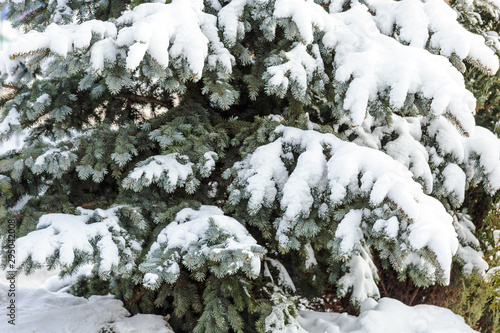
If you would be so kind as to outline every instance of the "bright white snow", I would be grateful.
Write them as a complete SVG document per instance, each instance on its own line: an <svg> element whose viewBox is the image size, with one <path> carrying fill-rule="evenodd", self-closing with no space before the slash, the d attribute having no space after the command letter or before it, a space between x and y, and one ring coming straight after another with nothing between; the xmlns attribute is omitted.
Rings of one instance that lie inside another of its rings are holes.
<svg viewBox="0 0 500 333"><path fill-rule="evenodd" d="M123 303L112 296L93 296L88 300L82 297L77 297L63 292L55 293L42 288L31 288L21 287L16 289L16 314L15 327L7 323L6 308L10 300L7 296L8 286L1 284L0 289L0 305L2 309L2 319L0 323L0 331L4 333L16 333L20 332L41 333L97 332L102 328L108 328L117 333L173 333L161 316L141 314L130 317L130 313L123 307Z"/></svg>
<svg viewBox="0 0 500 333"><path fill-rule="evenodd" d="M261 266L261 260L265 253L265 249L257 244L256 240L251 236L243 225L233 218L224 215L222 210L215 206L202 206L197 210L186 208L177 213L175 219L160 232L156 241L152 244L144 262L141 266L141 270L145 272L143 285L155 289L161 282L174 283L179 276L181 263L192 271L207 265L218 277L235 273L240 269L253 279L260 274ZM224 235L223 240L217 240L218 235ZM218 230L213 234L212 228Z"/></svg>
<svg viewBox="0 0 500 333"><path fill-rule="evenodd" d="M56 333L79 332L97 332L102 328L110 328L117 333L174 333L162 316L141 314L130 317L130 313L124 308L122 302L110 296L92 296L89 300L62 292L51 292L43 288L31 288L21 287L17 289L16 306L16 326L8 325L5 314L9 300L7 296L7 285L0 284L0 306L3 318L0 322L0 332L7 333L27 332L34 333ZM331 313L323 313L304 310L299 312L299 317L294 322L302 327L288 326L274 332L291 333L399 333L471 333L476 332L465 324L463 319L449 310L429 305L421 305L409 307L394 299L384 298L377 302L372 299L368 299L362 304L361 313L358 317L345 314Z"/></svg>
<svg viewBox="0 0 500 333"><path fill-rule="evenodd" d="M302 327L309 333L471 333L475 331L465 324L464 319L447 309L429 305L419 305L412 307L407 306L396 300L388 298L383 298L377 302L372 299L368 299L362 304L360 317L350 316L346 314L330 313L323 313L308 311L300 311L300 316L298 320ZM289 330L284 332L291 333L295 331Z"/></svg>
<svg viewBox="0 0 500 333"><path fill-rule="evenodd" d="M102 74L107 62L111 65L123 58L125 69L132 71L138 69L148 54L161 67L169 69L159 76L169 77L183 65L183 80L199 80L206 69L217 69L220 73L231 74L235 59L229 48L244 38L246 33L261 34L270 39L274 38L277 20L294 22L297 32L293 44L276 60L268 61L265 78L268 92L282 95L290 88L298 100L308 103L307 91L335 81L348 84L343 107L349 113L352 125L359 126L364 120L368 103L378 98L378 94L388 94L392 106L401 107L409 94L419 94L432 102L430 112L435 115L448 113L469 133L473 130L475 99L465 88L462 76L451 64L447 57L457 57L459 61L467 59L493 75L498 69L498 60L493 51L485 45L484 37L470 33L456 21L456 13L442 0L408 1L372 0L361 3L354 2L349 10L339 13L336 1L331 4L330 13L314 1L276 0L273 10L260 10L267 1L239 0L222 5L217 1L211 1L209 6L218 11L218 15L208 14L202 0L174 0L170 3L144 3L125 13L113 23L94 20L80 24L60 25L53 23L43 32L32 31L22 36L10 45L8 54L14 57L48 51L65 58L74 50L86 50L95 73ZM264 22L257 31L249 29L240 20L243 10L248 7ZM10 60L3 54L0 63L0 70L6 74L13 74L15 60ZM335 70L329 73L325 71L321 50L332 54ZM429 43L441 55L434 55L423 48ZM399 42L391 37L395 26L399 29ZM221 107L228 108L227 101L220 101ZM98 36L98 40L91 44L92 35ZM323 33L321 39L314 35L319 31Z"/></svg>
<svg viewBox="0 0 500 333"><path fill-rule="evenodd" d="M179 186L184 186L189 177L193 175L193 163L189 162L183 164L178 161L180 159L188 160L187 156L177 154L177 153L153 156L142 162L124 179L123 184L124 188L131 188L136 191L148 186L152 183L156 183L164 188L168 191L172 191Z"/></svg>
<svg viewBox="0 0 500 333"><path fill-rule="evenodd" d="M243 161L235 164L233 170L237 172L237 177L230 190L241 196L249 198L248 207L251 214L264 206L268 206L281 195L280 205L284 212L283 217L275 221L277 228L277 238L285 249L292 247L291 233L301 218L307 217L313 203L330 205L330 210L334 211L335 205L342 205L350 194L365 196L373 207L387 207L387 202L404 215L404 221L392 220L387 226L377 225L378 231L383 229L393 237L401 231L401 239L406 239L407 252L430 249L443 272L442 277L446 282L449 278L452 259L458 248L458 242L452 218L440 202L434 198L425 194L420 184L414 181L412 173L402 164L380 151L343 141L331 134L321 134L315 131L279 126L276 130L282 137L267 145L260 147ZM339 242L339 253L349 259L352 253L360 249L365 236L361 228L361 220L378 213L377 209L348 212L337 228L335 237ZM290 157L284 151L288 145L301 151L294 168L289 174L284 161ZM424 262L417 263L407 255L408 263L423 267L428 264ZM325 155L326 150L330 156L328 160ZM314 198L311 193L318 193Z"/></svg>
<svg viewBox="0 0 500 333"><path fill-rule="evenodd" d="M133 266L131 255L135 250L134 245L124 233L118 222L117 212L122 207L114 207L107 210L90 210L79 208L80 215L62 214L48 214L41 217L37 226L38 229L16 240L16 266L21 267L29 257L35 264L45 265L50 257L57 256L57 263L67 268L72 266L77 252L88 255L87 261L93 257L95 250L99 249L100 261L98 270L100 274L108 274L113 270L118 269L119 264L123 264L123 270L130 270ZM89 223L93 219L101 220L93 223ZM90 243L97 238L95 245Z"/></svg>

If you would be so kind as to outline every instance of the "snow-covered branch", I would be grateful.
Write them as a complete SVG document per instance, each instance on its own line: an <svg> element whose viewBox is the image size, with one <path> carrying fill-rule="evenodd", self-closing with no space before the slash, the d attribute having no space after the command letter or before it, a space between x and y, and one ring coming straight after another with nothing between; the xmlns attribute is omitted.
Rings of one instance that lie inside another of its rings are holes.
<svg viewBox="0 0 500 333"><path fill-rule="evenodd" d="M125 274L130 273L135 266L134 260L135 254L141 250L141 240L135 240L131 238L127 230L120 225L118 214L123 207L118 206L107 210L90 210L79 208L80 215L62 214L48 214L41 217L36 230L16 240L16 262L19 268L29 264L25 269L30 269L29 265L44 265L50 263L57 263L66 270L86 262L92 262L96 264L97 270L102 277L106 277L112 272ZM141 224L136 227L141 228Z"/></svg>
<svg viewBox="0 0 500 333"><path fill-rule="evenodd" d="M278 200L283 213L274 222L277 240L285 250L297 247L299 236L313 239L323 228L336 230L330 247L335 255L349 262L360 255L363 247L370 239L371 228L382 230L393 237L383 237L383 242L393 243L397 240L404 249L403 257L412 258L408 254L432 251L432 265L436 265L436 278L448 281L453 257L457 251L458 243L452 218L439 201L423 192L421 185L413 180L413 174L403 165L382 152L343 141L331 134L322 134L312 130L306 131L280 126L276 130L284 136L269 144L261 147L243 161L235 164L231 172L235 178L229 190L236 202L247 200L249 214L253 215L263 208L270 207ZM351 205L361 198L370 202L370 207L363 210L350 210L339 221L336 213L346 205ZM415 260L402 260L399 271L407 269L409 265L416 265ZM320 220L308 218L316 209ZM390 225L381 226L381 219L391 221ZM337 227L327 225L333 220L339 222ZM294 165L290 170L285 165ZM378 227L372 224L379 220Z"/></svg>
<svg viewBox="0 0 500 333"><path fill-rule="evenodd" d="M145 273L143 282L149 288L155 289L162 283L174 283L180 275L180 263L194 273L198 280L204 280L207 270L219 277L235 274L240 270L250 278L255 278L260 275L261 265L261 260L266 252L237 220L224 215L220 209L214 206L201 206L199 210L187 208L180 211L172 222L162 230L148 252L145 262L139 268Z"/></svg>
<svg viewBox="0 0 500 333"><path fill-rule="evenodd" d="M295 42L278 60L271 52L266 62L265 78L268 93L282 96L289 89L296 99L307 104L311 101L311 92L318 93L329 81L348 85L342 107L350 113L352 125L360 126L365 117L367 104L387 93L392 107L401 108L412 94L431 101L429 113L433 115L448 114L453 121L463 128L463 133L470 133L474 125L473 114L476 100L465 88L461 74L453 67L446 57L455 57L460 61L466 58L486 68L487 72L493 74L498 70L498 59L486 45L483 37L470 33L457 23L455 12L440 0L407 0L400 2L389 0L370 1L365 4L354 4L346 12L337 12L332 4L329 12L313 1L295 0L292 7L288 1L275 1L274 12L262 11L269 1L233 1L224 5L214 2L206 8L201 0L184 1L174 0L171 4L148 3L137 6L117 19L115 24L93 20L77 25L50 25L44 32L29 32L9 47L10 56L38 59L38 53L48 51L53 55L65 57L72 51L82 52L88 56L95 72L108 78L111 91L116 92L129 82L125 76L103 71L107 64L122 66L128 71L134 71L144 65L156 67L157 77L165 81L171 91L179 91L186 80L198 81L207 70L217 70L220 76L208 79L204 92L210 94L213 101L225 110L236 101L239 93L228 84L237 55L241 55L242 47L231 49L249 33L268 33L270 20L276 20L285 27L290 26L288 38ZM249 31L239 22L246 10L263 23L257 31ZM395 24L399 30L401 43L389 36ZM326 71L324 59L333 57L333 71ZM83 72L89 68L79 67L77 59L67 59ZM439 49L442 56L430 54L429 49ZM204 12L215 9L219 12L218 16ZM7 74L9 66L3 62L3 73ZM218 34L219 28L225 39L221 41ZM407 20L407 12L417 16ZM91 42L93 36L100 37Z"/></svg>

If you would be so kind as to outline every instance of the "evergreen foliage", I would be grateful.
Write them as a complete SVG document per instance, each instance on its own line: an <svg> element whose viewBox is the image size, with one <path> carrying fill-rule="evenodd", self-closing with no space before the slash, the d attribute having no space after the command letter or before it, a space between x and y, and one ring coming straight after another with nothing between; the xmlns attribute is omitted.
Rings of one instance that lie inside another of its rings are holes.
<svg viewBox="0 0 500 333"><path fill-rule="evenodd" d="M479 230L479 238L485 250L485 257L490 267L484 277L477 274L472 274L471 277L461 277L458 282L458 291L452 302L450 302L450 309L462 315L470 326L476 329L486 332L498 332L500 329L500 218L500 212L498 204L489 212L485 219L483 228Z"/></svg>
<svg viewBox="0 0 500 333"><path fill-rule="evenodd" d="M454 261L464 276L487 271L474 219L464 208L470 208L469 194L476 190L493 197L500 188L500 144L491 115L475 115L476 105L483 108L498 97L489 90L498 85L498 35L490 31L498 29L476 12L496 18L500 13L493 2L451 2L451 7L442 0L367 1L291 0L56 1L2 0L0 8L8 8L8 16L26 32L0 55L0 70L3 87L12 92L1 99L0 143L22 136L23 147L0 154L0 225L4 231L10 221L17 221L17 267L27 273L44 265L71 275L85 262L95 264L90 284L80 282L72 289L79 294L110 292L123 300L132 312L171 314L171 325L179 332L301 332L295 301L298 296L315 297L331 286L357 306L368 297L379 298L379 275L392 268L401 280L409 279L418 287L449 283Z"/></svg>

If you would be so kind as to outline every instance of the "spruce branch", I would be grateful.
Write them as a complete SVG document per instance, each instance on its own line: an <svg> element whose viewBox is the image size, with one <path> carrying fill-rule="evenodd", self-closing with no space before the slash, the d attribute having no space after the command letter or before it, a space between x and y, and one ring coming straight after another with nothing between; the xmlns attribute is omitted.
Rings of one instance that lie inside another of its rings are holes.
<svg viewBox="0 0 500 333"><path fill-rule="evenodd" d="M11 85L2 84L2 87L18 91L22 89L19 88Z"/></svg>

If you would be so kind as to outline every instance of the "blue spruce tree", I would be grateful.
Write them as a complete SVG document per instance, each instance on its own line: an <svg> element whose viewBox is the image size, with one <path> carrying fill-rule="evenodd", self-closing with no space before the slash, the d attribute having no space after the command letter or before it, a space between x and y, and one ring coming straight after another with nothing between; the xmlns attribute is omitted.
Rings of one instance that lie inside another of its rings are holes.
<svg viewBox="0 0 500 333"><path fill-rule="evenodd" d="M101 288L119 297L132 312L171 314L170 322L177 332L301 332L295 301L300 297L316 297L330 287L357 306L367 298L380 298L379 279L387 269L421 287L449 283L452 266L466 274L487 270L471 218L463 209L467 189L482 188L491 196L500 189L500 140L490 130L476 125L474 87L462 74L473 69L491 77L500 67L494 48L500 41L483 26L473 33L459 24L475 16L458 6L458 12L441 0L351 0L272 0L74 1L4 0L0 4L14 24L26 31L0 55L0 69L3 91L1 103L0 140L6 145L13 137L22 138L22 146L0 154L0 224L5 229L8 221L16 220L18 269L27 273L43 266L73 275L82 264L93 263L91 294ZM497 7L488 7L492 15L498 15Z"/></svg>

